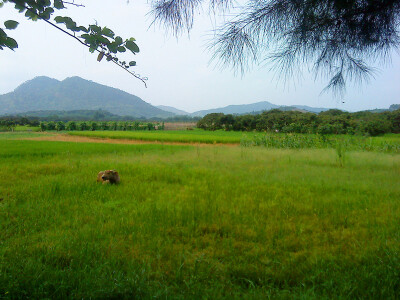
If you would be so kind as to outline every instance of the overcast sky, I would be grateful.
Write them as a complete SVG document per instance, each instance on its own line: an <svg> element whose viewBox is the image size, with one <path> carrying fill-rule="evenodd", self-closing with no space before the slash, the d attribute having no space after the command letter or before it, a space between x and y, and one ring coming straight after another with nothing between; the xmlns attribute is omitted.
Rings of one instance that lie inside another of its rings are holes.
<svg viewBox="0 0 400 300"><path fill-rule="evenodd" d="M66 35L41 21L36 22L28 21L8 3L0 10L0 24L9 19L18 20L20 24L17 30L7 32L18 41L19 47L15 52L8 50L0 51L0 94L11 92L20 84L37 76L46 76L62 80L68 77L77 76L117 88L138 96L152 105L168 105L190 112L236 104L244 104L265 101L280 105L302 104L317 107L334 107L351 111L378 108L386 108L391 104L400 103L400 55L394 52L391 64L379 66L379 71L369 84L348 86L344 102L331 94L320 94L327 82L322 80L314 81L312 74L303 74L302 78L291 80L285 83L276 79L268 67L256 67L243 76L234 74L230 69L222 70L209 61L212 55L207 49L207 42L212 36L213 25L217 21L208 17L202 17L196 20L195 26L189 37L183 36L177 39L158 27L149 27L152 21L148 14L150 5L141 0L115 0L111 1L99 0L82 0L84 8L71 7L64 11L57 11L56 15L69 15L80 25L87 25L97 21L99 25L108 27L124 38L135 37L141 51L137 56L127 56L126 60L137 60L136 72L149 78L147 90L141 82L121 69L103 60L100 64L96 60L96 55L89 54L88 49Z"/></svg>

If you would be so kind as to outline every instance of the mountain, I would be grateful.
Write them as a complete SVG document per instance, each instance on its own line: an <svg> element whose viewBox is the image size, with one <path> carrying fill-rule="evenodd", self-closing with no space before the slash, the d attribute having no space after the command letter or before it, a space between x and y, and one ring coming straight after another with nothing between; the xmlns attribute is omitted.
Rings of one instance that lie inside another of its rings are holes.
<svg viewBox="0 0 400 300"><path fill-rule="evenodd" d="M392 111L400 109L400 104L392 104L391 106L390 104L389 110Z"/></svg>
<svg viewBox="0 0 400 300"><path fill-rule="evenodd" d="M300 110L306 111L309 112L319 113L325 111L327 111L332 108L319 108L313 107L302 105L293 105L290 107L294 107Z"/></svg>
<svg viewBox="0 0 400 300"><path fill-rule="evenodd" d="M298 111L319 113L320 112L329 110L329 108L319 108L311 107L303 105L281 106L273 104L267 101L264 101L255 103L242 105L231 105L224 107L206 110L197 111L189 115L198 116L202 117L210 113L238 114L255 113L259 113L263 111L274 109L278 109L286 111L294 110Z"/></svg>
<svg viewBox="0 0 400 300"><path fill-rule="evenodd" d="M225 107L213 109L205 110L198 111L191 114L191 116L198 116L202 117L210 113L214 113L235 114L241 114L254 112L258 111L271 110L269 109L279 108L279 106L266 101L261 101L263 102L251 103L253 104L235 105L230 105Z"/></svg>
<svg viewBox="0 0 400 300"><path fill-rule="evenodd" d="M177 115L191 115L188 112L181 110L175 108L170 106L158 105L160 106L155 106L158 108L165 111L173 113Z"/></svg>
<svg viewBox="0 0 400 300"><path fill-rule="evenodd" d="M174 116L174 114L160 109L151 105L140 98L120 90L103 85L77 77L71 77L61 81L47 77L42 76L33 79L22 84L11 93L0 95L0 115L24 113L29 111L52 110L64 111L77 110L105 110L113 114L124 116L131 116L137 118L142 118L160 117L162 118Z"/></svg>

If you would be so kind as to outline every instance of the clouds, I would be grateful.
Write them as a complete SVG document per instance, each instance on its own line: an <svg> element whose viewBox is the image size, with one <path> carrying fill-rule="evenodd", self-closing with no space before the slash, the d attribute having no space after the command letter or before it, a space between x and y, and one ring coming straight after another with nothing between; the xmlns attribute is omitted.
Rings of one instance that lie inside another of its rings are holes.
<svg viewBox="0 0 400 300"><path fill-rule="evenodd" d="M8 50L0 52L0 94L11 91L23 82L37 76L44 75L61 80L70 76L78 76L127 91L136 95L154 105L169 105L188 111L192 111L235 104L251 103L264 100L281 105L301 104L313 106L336 107L349 110L356 110L380 107L387 107L391 104L400 102L399 74L400 62L398 54L393 55L393 65L384 68L368 85L359 87L349 86L344 104L329 94L319 95L326 83L319 80L314 82L311 75L305 74L301 81L289 81L286 85L276 80L268 68L255 68L243 77L234 75L231 70L222 70L209 63L212 54L206 50L206 45L212 26L209 18L205 17L198 19L189 38L182 36L179 40L157 27L149 27L151 21L147 15L149 8L145 1L132 1L128 4L123 0L106 1L102 0L84 0L85 8L70 7L67 12L59 12L60 16L67 13L84 26L95 21L100 25L107 26L123 37L135 37L141 51L136 57L127 56L127 60L136 60L138 65L135 70L142 75L149 77L148 88L144 87L142 83L114 65L104 61L98 63L95 56L90 54L87 49L69 37L40 21L36 22L27 21L7 3L1 10L0 23L8 19L15 19L20 22L20 26L9 34L17 39L20 47L14 52Z"/></svg>

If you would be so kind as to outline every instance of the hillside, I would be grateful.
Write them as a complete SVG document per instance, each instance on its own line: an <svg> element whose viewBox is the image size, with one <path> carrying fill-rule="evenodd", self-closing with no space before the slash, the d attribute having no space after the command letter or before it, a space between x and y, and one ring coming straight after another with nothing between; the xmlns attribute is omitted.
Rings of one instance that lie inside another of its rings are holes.
<svg viewBox="0 0 400 300"><path fill-rule="evenodd" d="M259 102L250 104L238 105L231 105L224 107L206 110L197 111L189 115L198 116L202 117L210 113L238 114L251 114L255 113L256 114L267 110L276 109L285 110L283 111L293 110L307 112L311 112L318 113L324 111L329 110L329 108L318 108L301 105L283 106L278 105L265 101Z"/></svg>
<svg viewBox="0 0 400 300"><path fill-rule="evenodd" d="M191 114L185 111L181 110L180 110L170 106L161 105L157 105L159 106L155 106L158 108L165 111L173 113L177 115L189 115Z"/></svg>
<svg viewBox="0 0 400 300"><path fill-rule="evenodd" d="M279 106L266 101L261 101L263 102L251 103L253 104L235 105L230 105L225 107L206 110L197 111L191 114L191 116L205 116L206 114L213 113L235 114L239 114L248 113L259 111L268 110L276 108L279 108Z"/></svg>
<svg viewBox="0 0 400 300"><path fill-rule="evenodd" d="M113 114L123 116L127 115L138 118L143 117L147 118L152 117L170 117L176 115L155 107L144 101L140 98L120 90L103 85L77 77L71 77L61 81L43 76L35 78L22 84L11 93L0 95L0 115L9 114L18 114L28 112L46 110L68 111L75 110L105 110Z"/></svg>

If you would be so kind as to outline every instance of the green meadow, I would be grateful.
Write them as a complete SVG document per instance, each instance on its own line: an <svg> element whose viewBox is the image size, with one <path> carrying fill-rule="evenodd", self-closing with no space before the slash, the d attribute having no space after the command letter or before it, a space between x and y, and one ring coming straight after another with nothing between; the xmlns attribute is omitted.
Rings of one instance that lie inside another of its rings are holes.
<svg viewBox="0 0 400 300"><path fill-rule="evenodd" d="M385 143L398 146L398 136L381 137L368 142L381 146L369 149L350 147L354 142L333 144L329 147L279 147L280 143L254 147L257 142L234 146L208 146L192 145L79 143L20 140L8 133L0 136L0 298L78 298L151 299L342 299L355 298L398 299L400 295L400 159L398 152L381 148ZM97 172L107 169L117 169L121 177L121 185L104 185L96 183ZM202 137L214 134L217 144L230 135L222 132L182 131L180 137L195 135Z"/></svg>
<svg viewBox="0 0 400 300"><path fill-rule="evenodd" d="M243 136L243 132L225 131L207 131L196 129L198 130L189 130L153 131L74 131L68 132L69 135L99 138L121 139L125 139L149 141L170 142L193 143L206 143L210 144L217 143L240 143Z"/></svg>

